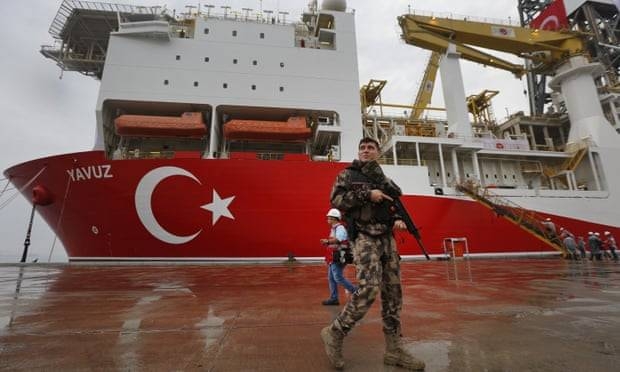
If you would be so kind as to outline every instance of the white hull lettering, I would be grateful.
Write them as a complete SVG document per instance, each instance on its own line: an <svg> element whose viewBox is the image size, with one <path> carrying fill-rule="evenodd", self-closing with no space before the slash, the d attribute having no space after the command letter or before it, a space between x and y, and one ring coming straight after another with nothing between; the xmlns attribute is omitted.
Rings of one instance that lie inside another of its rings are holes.
<svg viewBox="0 0 620 372"><path fill-rule="evenodd" d="M67 170L68 175L70 176L71 180L75 182L80 181L98 179L113 178L113 175L111 171L111 165L100 165L94 166L81 167Z"/></svg>

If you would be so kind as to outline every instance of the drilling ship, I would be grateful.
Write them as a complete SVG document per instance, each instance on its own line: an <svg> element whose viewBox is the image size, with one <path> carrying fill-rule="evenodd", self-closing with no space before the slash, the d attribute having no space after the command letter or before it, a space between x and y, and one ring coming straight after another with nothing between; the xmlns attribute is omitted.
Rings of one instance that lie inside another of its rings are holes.
<svg viewBox="0 0 620 372"><path fill-rule="evenodd" d="M331 188L337 174L356 158L358 142L363 136L378 139L383 154L380 160L385 173L403 189L402 202L412 217L431 257L466 255L476 257L562 254L563 249L556 236L541 223L547 219L577 235L607 231L620 236L620 176L614 164L620 156L620 141L601 104L598 80L604 69L571 45L574 37L554 48L563 52L561 62L532 48L531 56L539 56L538 70L554 68L551 84L566 111L542 119L521 115L492 126L471 120L458 61L461 56L490 65L501 63L458 44L460 32L451 31L455 38L446 42L434 16L403 15L398 18L406 42L442 52L439 65L443 81L451 81L449 89L444 88L447 117L439 120L374 112L385 82L374 80L360 88L358 73L355 15L343 0L311 1L299 20L289 21L286 12L217 11L209 6L179 16L162 8L64 0L49 30L57 44L43 47L41 53L67 71L76 71L101 82L96 109L96 144L92 151L64 154L28 161L5 170L4 175L30 200L64 245L69 260L251 260L316 259L324 255L319 240L324 235ZM490 25L479 36L505 37L497 45L519 38L522 26ZM423 257L412 236L396 233L401 256L411 258ZM478 23L460 19L470 29ZM438 38L433 41L417 37L423 34Z"/></svg>

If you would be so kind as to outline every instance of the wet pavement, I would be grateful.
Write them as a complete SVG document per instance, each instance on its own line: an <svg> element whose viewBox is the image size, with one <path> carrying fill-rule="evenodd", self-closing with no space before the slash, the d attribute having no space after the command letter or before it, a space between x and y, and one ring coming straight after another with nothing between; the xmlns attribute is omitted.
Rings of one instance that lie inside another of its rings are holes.
<svg viewBox="0 0 620 372"><path fill-rule="evenodd" d="M77 370L178 371L185 370L230 371L331 371L318 333L341 308L320 306L328 294L325 266L308 264L256 265L74 265L38 265L23 266L0 265L0 370ZM558 259L530 259L526 260L464 260L403 263L404 308L402 315L404 341L408 350L427 362L427 371L618 371L620 364L620 265L612 262L571 262ZM344 341L346 371L400 371L382 364L383 340L381 330L380 301L376 301L366 317ZM345 272L350 279L355 275L351 266Z"/></svg>

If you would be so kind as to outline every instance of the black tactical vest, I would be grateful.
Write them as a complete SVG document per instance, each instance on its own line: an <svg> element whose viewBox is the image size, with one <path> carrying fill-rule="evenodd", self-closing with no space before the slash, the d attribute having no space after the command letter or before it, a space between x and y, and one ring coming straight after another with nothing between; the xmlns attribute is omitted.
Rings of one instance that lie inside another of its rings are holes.
<svg viewBox="0 0 620 372"><path fill-rule="evenodd" d="M359 207L353 208L348 212L353 219L360 225L375 224L377 223L384 224L390 229L393 227L394 221L391 201L384 200L380 203L369 202ZM383 186L374 181L369 177L362 173L360 169L356 167L351 166L346 169L349 171L351 178L351 187L354 189L362 189L366 190L379 189L388 194Z"/></svg>

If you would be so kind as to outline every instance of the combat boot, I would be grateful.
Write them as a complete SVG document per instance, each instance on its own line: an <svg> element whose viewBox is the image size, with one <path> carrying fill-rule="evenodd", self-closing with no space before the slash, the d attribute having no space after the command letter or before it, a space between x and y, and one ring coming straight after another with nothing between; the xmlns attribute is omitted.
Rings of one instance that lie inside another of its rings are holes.
<svg viewBox="0 0 620 372"><path fill-rule="evenodd" d="M324 344L326 354L330 361L333 367L337 369L344 369L344 362L342 354L342 347L344 336L340 331L333 330L331 326L327 326L320 331L321 337Z"/></svg>
<svg viewBox="0 0 620 372"><path fill-rule="evenodd" d="M384 364L399 366L409 370L418 371L423 371L425 368L425 363L411 355L411 354L402 347L400 335L389 335L385 334L386 344L386 351L384 355Z"/></svg>

